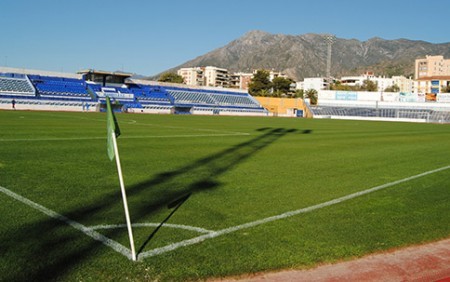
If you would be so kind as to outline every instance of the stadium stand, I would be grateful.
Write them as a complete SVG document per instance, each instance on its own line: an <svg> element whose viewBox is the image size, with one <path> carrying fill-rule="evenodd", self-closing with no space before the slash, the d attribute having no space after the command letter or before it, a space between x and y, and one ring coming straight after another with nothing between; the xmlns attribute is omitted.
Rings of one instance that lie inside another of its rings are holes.
<svg viewBox="0 0 450 282"><path fill-rule="evenodd" d="M203 93L195 91L178 90L170 89L169 88L168 92L174 99L176 104L198 105L215 105L216 103L207 93Z"/></svg>
<svg viewBox="0 0 450 282"><path fill-rule="evenodd" d="M187 114L191 113L198 114L203 114L242 115L266 115L269 113L255 99L245 92L232 92L224 90L221 91L209 89L193 89L176 87L170 86L172 87L165 87L168 93L173 99L173 103L175 107L175 112L179 114Z"/></svg>
<svg viewBox="0 0 450 282"><path fill-rule="evenodd" d="M81 79L70 78L54 77L45 76L37 75L28 75L28 77L35 87L37 91L37 94L39 97L51 100L72 101L91 101L92 99L87 90L85 81Z"/></svg>
<svg viewBox="0 0 450 282"><path fill-rule="evenodd" d="M131 92L135 95L135 97L140 104L144 107L150 107L154 105L164 105L164 106L173 104L173 98L162 88L158 86L152 86L136 84L129 84L129 88Z"/></svg>
<svg viewBox="0 0 450 282"><path fill-rule="evenodd" d="M211 94L211 97L215 100L217 104L235 106L246 107L255 108L259 108L261 107L258 102L257 102L250 97L246 95L223 94Z"/></svg>
<svg viewBox="0 0 450 282"><path fill-rule="evenodd" d="M314 118L357 119L387 120L396 121L428 122L443 123L450 123L450 107L445 108L441 105L431 104L433 105L423 105L415 103L404 103L403 105L393 104L378 104L373 106L352 104L344 105L321 105L313 106L309 105L309 109L312 111Z"/></svg>
<svg viewBox="0 0 450 282"><path fill-rule="evenodd" d="M31 83L25 75L9 73L0 73L0 93L4 95L4 96L19 97L23 96L28 97L32 96L33 98L36 94L36 91Z"/></svg>
<svg viewBox="0 0 450 282"><path fill-rule="evenodd" d="M199 91L201 90L194 91L191 89L179 89L173 88L167 90L170 95L175 98L174 104L181 104L196 105L200 106L202 105L219 106L227 106L249 108L261 108L261 105L254 99L246 93L236 93L212 91Z"/></svg>
<svg viewBox="0 0 450 282"><path fill-rule="evenodd" d="M119 111L158 113L198 114L253 115L267 115L267 111L252 97L247 92L225 89L199 88L145 81L134 81L123 75L114 79L115 73L91 70L87 73L70 74L31 70L0 67L0 107L7 108L3 105L10 104L13 98L21 109L66 110L77 111L86 110L104 110L105 99L108 95L116 105L120 105ZM89 81L85 78L94 78Z"/></svg>

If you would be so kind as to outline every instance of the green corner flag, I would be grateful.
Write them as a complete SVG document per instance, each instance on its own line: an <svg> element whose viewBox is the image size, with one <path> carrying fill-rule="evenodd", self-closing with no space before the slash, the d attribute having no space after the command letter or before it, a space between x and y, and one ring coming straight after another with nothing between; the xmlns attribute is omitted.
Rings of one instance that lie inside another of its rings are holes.
<svg viewBox="0 0 450 282"><path fill-rule="evenodd" d="M116 139L120 134L120 130L116 119L114 115L109 97L106 97L107 111L107 150L108 156L111 161L113 160L115 155L114 151L114 147L112 138L112 134L114 131Z"/></svg>
<svg viewBox="0 0 450 282"><path fill-rule="evenodd" d="M126 220L130 243L131 251L131 256L130 256L133 261L137 261L137 257L135 249L132 229L127 200L125 188L119 156L119 152L117 146L116 138L120 135L120 130L116 119L114 115L109 97L106 97L107 111L107 149L108 157L112 161L115 157L117 166L119 180L122 196Z"/></svg>

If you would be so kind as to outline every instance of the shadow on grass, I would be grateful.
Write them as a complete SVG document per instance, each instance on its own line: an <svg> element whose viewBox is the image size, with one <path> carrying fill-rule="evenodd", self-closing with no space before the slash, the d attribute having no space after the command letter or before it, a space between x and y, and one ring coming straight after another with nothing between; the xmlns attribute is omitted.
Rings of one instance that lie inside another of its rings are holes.
<svg viewBox="0 0 450 282"><path fill-rule="evenodd" d="M195 160L177 169L159 174L143 182L127 187L128 200L133 202L130 211L132 222L136 222L168 207L172 209L158 227L153 230L144 242L136 242L138 253L142 252L156 235L160 229L182 206L190 197L196 193L220 188L221 184L217 181L218 177L287 134L299 133L304 134L310 134L310 130L299 131L295 129L273 128L262 128L257 130L261 134L251 139L206 157ZM74 232L73 228L63 222L53 218L23 226L20 230L16 230L1 234L1 242L2 256L11 256L15 261L7 261L3 267L8 269L1 280L10 281L24 281L61 280L71 270L81 264L86 266L91 259L94 265L95 254L107 252L112 252L101 243L79 232ZM79 222L85 222L93 215L100 214L115 205L120 197L120 190L116 191L98 198L89 205L66 212L64 216ZM110 229L100 232L107 237L112 238L122 234L123 230L116 229Z"/></svg>
<svg viewBox="0 0 450 282"><path fill-rule="evenodd" d="M191 195L191 193L190 193L176 200L172 203L171 202L168 206L169 209L173 208L172 212L163 220L160 224L150 235L147 239L142 245L137 252L137 257L144 250L147 245L160 229L175 213L187 200Z"/></svg>

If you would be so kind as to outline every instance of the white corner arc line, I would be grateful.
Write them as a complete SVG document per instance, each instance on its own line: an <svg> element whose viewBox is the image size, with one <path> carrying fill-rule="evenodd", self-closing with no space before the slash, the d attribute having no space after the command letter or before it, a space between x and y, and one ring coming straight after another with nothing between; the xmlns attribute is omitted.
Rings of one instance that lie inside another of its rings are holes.
<svg viewBox="0 0 450 282"><path fill-rule="evenodd" d="M53 211L24 197L5 188L0 185L0 191L6 195L27 205L32 208L37 210L52 218L59 220L65 223L82 232L88 236L100 242L126 257L131 260L132 259L131 252L129 249L117 242L79 223Z"/></svg>
<svg viewBox="0 0 450 282"><path fill-rule="evenodd" d="M159 226L177 229L182 229L199 233L204 233L208 234L216 231L208 230L203 228L192 226L178 224L174 224L164 223L165 224L157 223L133 223L132 226L137 228L142 227L159 227ZM127 228L126 224L116 224L114 225L100 225L88 227L88 229L93 230L108 229L123 228Z"/></svg>
<svg viewBox="0 0 450 282"><path fill-rule="evenodd" d="M208 239L210 239L241 230L253 227L286 218L320 209L326 207L341 203L348 200L355 198L377 191L402 183L435 173L449 169L450 165L429 171L385 184L338 198L323 203L277 215L239 225L227 228L186 240L171 244L145 252L139 255L139 259L141 260L147 257L155 256L184 247L200 243Z"/></svg>

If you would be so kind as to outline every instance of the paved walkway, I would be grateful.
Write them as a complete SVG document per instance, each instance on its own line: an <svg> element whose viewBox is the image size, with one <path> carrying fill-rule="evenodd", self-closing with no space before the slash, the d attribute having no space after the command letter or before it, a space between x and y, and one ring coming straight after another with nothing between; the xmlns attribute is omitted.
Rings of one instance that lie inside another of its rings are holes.
<svg viewBox="0 0 450 282"><path fill-rule="evenodd" d="M229 278L216 281L250 281L254 282L261 281L325 281L329 282L342 281L441 281L450 282L450 238L445 240L418 246L414 246L390 252L374 254L356 260L319 266L313 269L307 270L289 270L273 273L265 273L257 274L245 277Z"/></svg>

